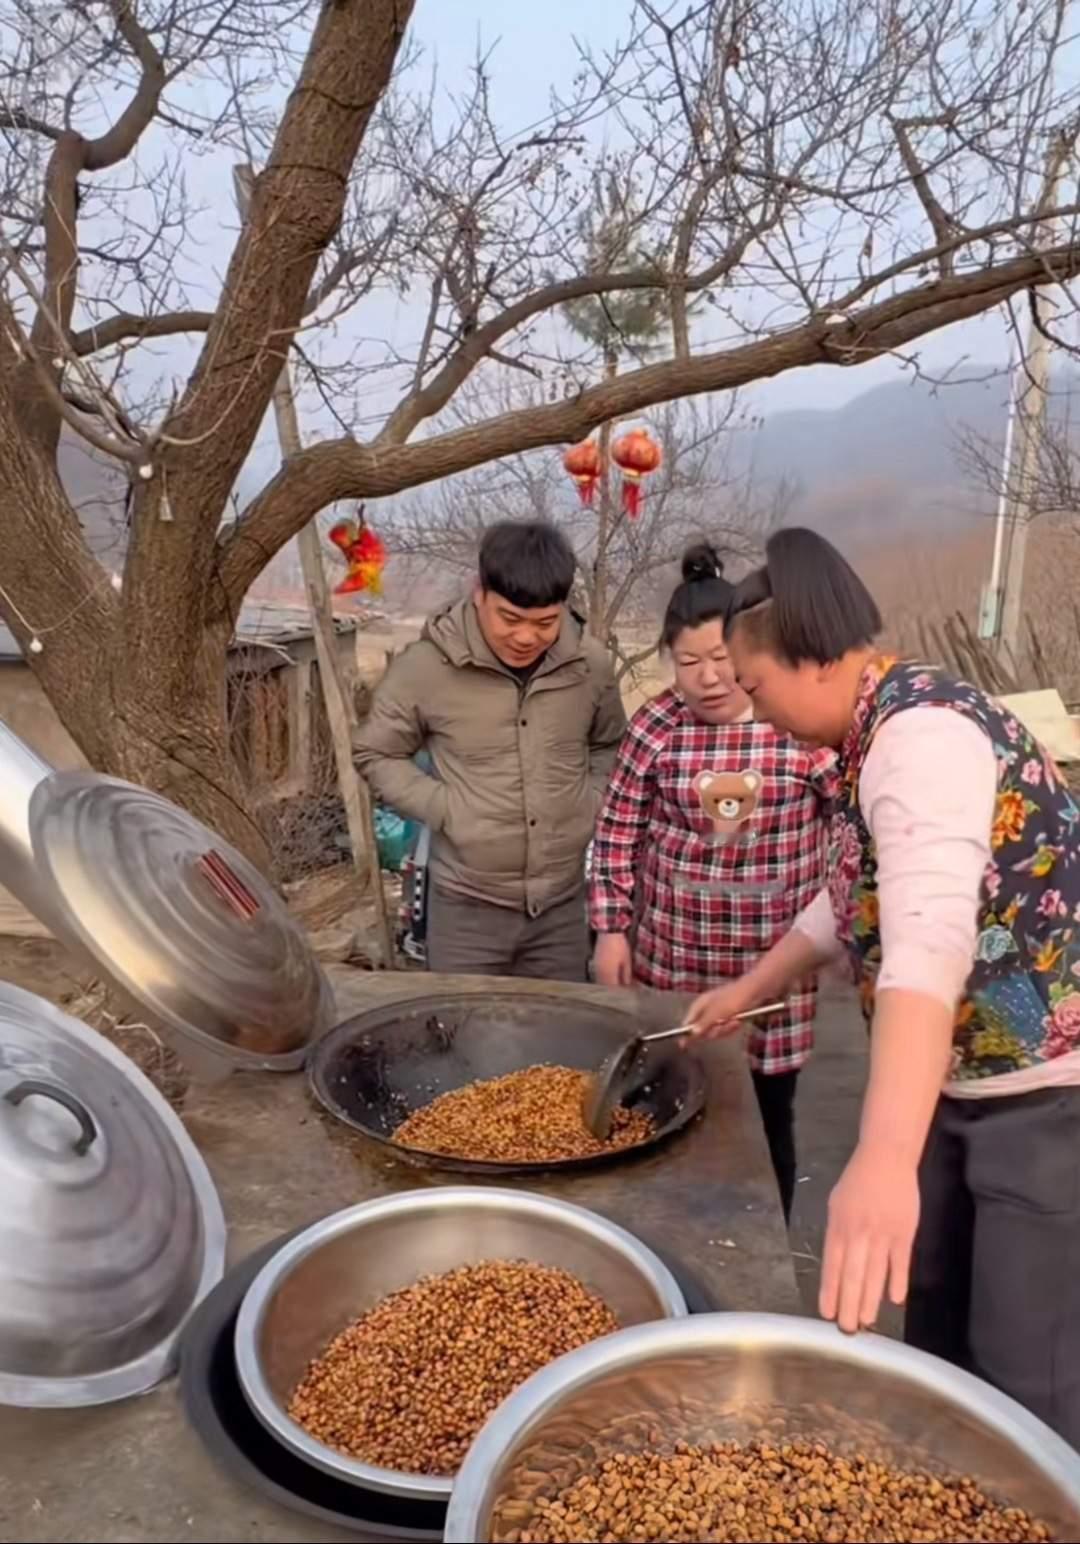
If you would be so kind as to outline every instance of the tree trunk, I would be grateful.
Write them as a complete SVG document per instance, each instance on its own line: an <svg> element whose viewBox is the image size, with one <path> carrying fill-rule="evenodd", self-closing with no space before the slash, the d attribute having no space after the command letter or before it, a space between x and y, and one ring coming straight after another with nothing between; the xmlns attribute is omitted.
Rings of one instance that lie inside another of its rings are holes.
<svg viewBox="0 0 1080 1544"><path fill-rule="evenodd" d="M156 112L166 70L128 5L116 7L120 31L139 59L143 72L132 104L102 136L88 141L73 128L60 134L50 152L44 213L46 293L27 338L6 294L0 291L0 530L3 541L0 607L51 703L92 766L168 795L267 868L269 853L228 744L225 673L227 641L248 585L229 588L222 574L218 544L222 515L261 424L295 332L309 307L321 259L341 229L350 175L371 117L386 88L413 8L413 0L326 0L319 6L299 79L287 102L226 271L222 299L212 316L195 370L165 420L136 444L97 424L81 426L99 447L126 465L130 484L122 592L87 547L79 516L61 486L56 453L61 434L61 395L73 303L78 286L78 177L109 168L130 155Z"/></svg>
<svg viewBox="0 0 1080 1544"><path fill-rule="evenodd" d="M225 696L226 639L221 629L204 630L194 666L182 695L176 694L167 658L142 660L137 673L130 669L120 631L99 655L103 677L111 682L110 711L103 712L102 693L82 690L78 681L58 680L53 672L43 684L63 724L97 770L158 792L194 815L268 873L271 853L250 792L245 786L229 745ZM40 676L45 676L45 653L32 661Z"/></svg>
<svg viewBox="0 0 1080 1544"><path fill-rule="evenodd" d="M5 616L49 702L93 768L160 792L202 819L266 871L270 853L227 743L225 667L231 623L225 615L206 624L193 571L185 584L162 597L151 585L115 591L108 571L87 551L78 518L63 492L55 466L30 434L20 434L15 407L0 371L0 482L8 490L0 519L5 551L0 586Z"/></svg>

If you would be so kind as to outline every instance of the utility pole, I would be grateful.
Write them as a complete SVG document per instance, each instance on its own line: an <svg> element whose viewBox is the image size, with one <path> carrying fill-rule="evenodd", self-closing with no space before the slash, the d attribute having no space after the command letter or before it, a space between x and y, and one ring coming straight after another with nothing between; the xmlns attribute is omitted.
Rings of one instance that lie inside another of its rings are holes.
<svg viewBox="0 0 1080 1544"><path fill-rule="evenodd" d="M1037 486L1048 396L1051 346L1047 330L1052 306L1045 286L1039 284L1031 292L1034 311L1028 335L1027 346L1019 364L1022 384L1010 409L1011 442L1003 475L1003 497L999 510L995 547L995 572L990 583L1000 598L995 628L1001 651L1018 665L1021 661L1024 580L1032 501ZM1064 132L1056 137L1050 151L1039 205L1042 211L1053 210L1058 204L1060 190L1072 163L1073 135ZM1035 241L1038 246L1047 240L1053 223L1047 220L1036 227Z"/></svg>
<svg viewBox="0 0 1080 1544"><path fill-rule="evenodd" d="M394 951L379 860L372 803L368 787L359 776L352 759L352 731L355 715L350 709L338 658L330 594L315 520L303 527L297 538L304 583L312 615L320 684L327 711L354 865L360 878L369 878L383 968L394 969ZM302 445L288 360L283 365L273 396L275 420L283 461L300 452ZM250 166L234 167L234 192L242 218L247 215L254 178Z"/></svg>

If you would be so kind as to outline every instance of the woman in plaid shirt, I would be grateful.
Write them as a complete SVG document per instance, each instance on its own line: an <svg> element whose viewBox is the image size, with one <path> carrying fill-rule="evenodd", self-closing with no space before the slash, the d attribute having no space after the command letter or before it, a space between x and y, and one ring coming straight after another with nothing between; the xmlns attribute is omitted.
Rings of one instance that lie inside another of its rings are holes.
<svg viewBox="0 0 1080 1544"><path fill-rule="evenodd" d="M683 561L683 581L671 595L660 640L674 663L675 685L636 712L622 741L596 829L589 896L591 925L597 935L594 975L602 984L696 993L743 973L784 934L824 885L825 822L835 759L830 751L809 750L752 717L750 701L736 684L723 636L723 617L732 592L714 548L690 548ZM794 1100L797 1074L812 1049L816 986L811 983L789 995L787 1011L752 1028L749 1043L753 1080L787 1218L795 1186Z"/></svg>

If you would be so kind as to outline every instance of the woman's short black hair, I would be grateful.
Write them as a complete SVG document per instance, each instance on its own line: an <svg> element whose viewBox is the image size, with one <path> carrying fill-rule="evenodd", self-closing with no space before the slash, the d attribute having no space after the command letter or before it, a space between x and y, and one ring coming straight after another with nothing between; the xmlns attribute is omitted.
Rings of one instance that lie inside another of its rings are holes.
<svg viewBox="0 0 1080 1544"><path fill-rule="evenodd" d="M700 626L712 621L724 619L735 587L723 577L723 562L715 548L706 542L689 547L682 558L682 581L673 592L666 609L661 632L661 647L670 651L683 630Z"/></svg>
<svg viewBox="0 0 1080 1544"><path fill-rule="evenodd" d="M787 528L774 533L766 545L766 565L751 572L735 586L726 619L727 626L747 630L753 643L793 666L808 660L823 665L837 661L852 650L868 647L882 630L883 622L876 602L853 569L829 541L807 528Z"/></svg>
<svg viewBox="0 0 1080 1544"><path fill-rule="evenodd" d="M495 593L514 606L524 610L550 607L565 603L570 596L576 569L576 560L568 539L556 527L546 521L504 521L487 528L479 550L479 578L482 591Z"/></svg>

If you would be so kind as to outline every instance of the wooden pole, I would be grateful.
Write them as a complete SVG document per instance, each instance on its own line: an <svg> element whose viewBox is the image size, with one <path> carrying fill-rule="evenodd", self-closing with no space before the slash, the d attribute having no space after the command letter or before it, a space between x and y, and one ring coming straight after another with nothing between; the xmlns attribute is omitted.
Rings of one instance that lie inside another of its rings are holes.
<svg viewBox="0 0 1080 1544"><path fill-rule="evenodd" d="M602 471L597 492L599 496L596 553L588 630L607 646L607 628L609 561L609 550L613 537L617 512L614 507L610 458L614 421L608 420L600 426L598 442ZM614 380L618 370L618 355L609 347L605 352L604 380Z"/></svg>
<svg viewBox="0 0 1080 1544"><path fill-rule="evenodd" d="M309 785L311 774L312 720L311 703L311 688L312 666L309 658L299 659L289 672L290 682L289 778L302 793Z"/></svg>
<svg viewBox="0 0 1080 1544"><path fill-rule="evenodd" d="M331 601L316 524L313 520L301 530L297 538L304 584L312 614L320 684L325 701L355 867L359 876L370 880L382 966L388 970L394 969L394 951L378 854L371 797L365 782L359 777L352 759L352 731L355 720L340 669ZM274 389L273 408L283 461L299 453L302 445L289 366L286 360ZM246 216L254 176L250 167L242 166L233 169L236 198L241 215Z"/></svg>
<svg viewBox="0 0 1080 1544"><path fill-rule="evenodd" d="M998 638L1002 652L1020 667L1024 654L1022 626L1025 568L1033 492L1037 481L1045 422L1050 372L1050 344L1047 328L1049 300L1044 285L1036 285L1031 291L1032 317L1026 351L1019 368L1024 372L1024 384L1017 400L1012 449L1019 467L1011 489L1011 467L1007 469L1005 542ZM1066 132L1056 138L1049 153L1041 204L1042 209L1054 209L1072 159L1072 137ZM1043 222L1035 237L1046 236L1051 228L1051 222Z"/></svg>

